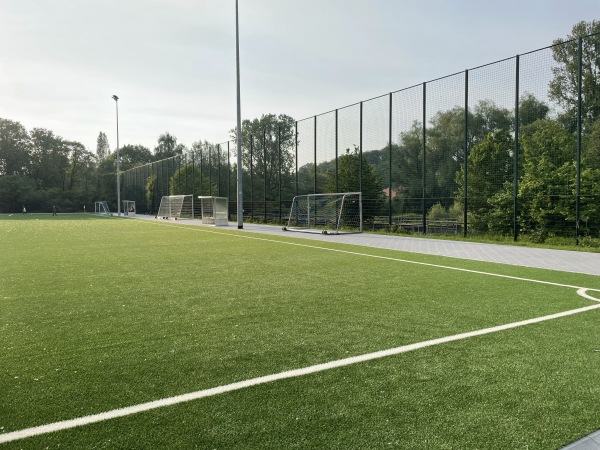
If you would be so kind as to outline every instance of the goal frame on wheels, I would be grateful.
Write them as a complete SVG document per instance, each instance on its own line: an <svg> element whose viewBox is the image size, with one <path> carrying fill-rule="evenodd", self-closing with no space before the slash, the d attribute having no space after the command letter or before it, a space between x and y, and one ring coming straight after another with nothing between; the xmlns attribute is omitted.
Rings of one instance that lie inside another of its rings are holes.
<svg viewBox="0 0 600 450"><path fill-rule="evenodd" d="M94 206L94 214L107 215L111 215L108 205L109 204L105 201L95 201Z"/></svg>
<svg viewBox="0 0 600 450"><path fill-rule="evenodd" d="M325 234L339 234L362 233L363 229L362 206L362 192L344 192L342 193L329 193L298 195L293 198L287 225L283 227L283 231L290 231Z"/></svg>

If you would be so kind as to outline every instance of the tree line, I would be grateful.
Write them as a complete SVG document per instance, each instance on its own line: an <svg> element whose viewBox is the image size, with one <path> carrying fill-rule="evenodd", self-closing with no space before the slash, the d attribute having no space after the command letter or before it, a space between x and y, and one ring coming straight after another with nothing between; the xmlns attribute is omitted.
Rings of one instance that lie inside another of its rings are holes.
<svg viewBox="0 0 600 450"><path fill-rule="evenodd" d="M72 212L93 208L94 201L107 200L116 210L116 152L111 152L105 132L99 132L95 153L89 150L81 143L65 139L50 130L42 128L35 128L28 132L21 123L0 117L0 212L18 212L25 206L29 212L50 212L55 205L59 211ZM176 137L167 132L160 135L153 151L142 145L125 145L119 149L120 167L122 171L157 160L186 152L186 147L178 143ZM194 142L194 146L203 144Z"/></svg>

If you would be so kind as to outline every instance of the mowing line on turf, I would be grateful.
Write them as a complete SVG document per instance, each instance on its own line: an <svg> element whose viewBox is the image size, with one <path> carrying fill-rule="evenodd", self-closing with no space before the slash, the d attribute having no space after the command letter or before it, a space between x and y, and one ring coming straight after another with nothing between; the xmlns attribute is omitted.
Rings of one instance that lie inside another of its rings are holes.
<svg viewBox="0 0 600 450"><path fill-rule="evenodd" d="M60 431L109 420L183 403L286 379L290 379L364 362L401 354L416 350L465 339L490 334L573 315L593 310L600 309L600 299L589 297L597 301L594 305L535 318L473 331L415 343L380 351L332 361L301 368L268 375L180 395L157 400L77 418L24 429L3 434L0 434L0 444Z"/></svg>

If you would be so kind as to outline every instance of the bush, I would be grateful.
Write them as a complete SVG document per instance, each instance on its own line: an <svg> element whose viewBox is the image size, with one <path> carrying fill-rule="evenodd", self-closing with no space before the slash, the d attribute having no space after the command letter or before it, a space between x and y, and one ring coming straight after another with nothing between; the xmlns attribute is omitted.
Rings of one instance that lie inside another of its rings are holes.
<svg viewBox="0 0 600 450"><path fill-rule="evenodd" d="M579 241L579 245L584 248L600 248L600 239L591 237L592 236L583 236Z"/></svg>

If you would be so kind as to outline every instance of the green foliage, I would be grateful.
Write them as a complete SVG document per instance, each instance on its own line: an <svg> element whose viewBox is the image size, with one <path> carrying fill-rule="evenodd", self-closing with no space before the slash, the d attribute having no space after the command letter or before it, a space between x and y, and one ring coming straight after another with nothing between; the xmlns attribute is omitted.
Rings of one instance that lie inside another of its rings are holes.
<svg viewBox="0 0 600 450"><path fill-rule="evenodd" d="M141 145L125 145L119 149L120 165L120 171L126 171L135 167L147 164L153 161L153 156L149 149Z"/></svg>
<svg viewBox="0 0 600 450"><path fill-rule="evenodd" d="M362 154L362 184L360 179L361 167L361 157L359 149L355 146L354 150L346 149L346 154L339 156L338 167L338 179L337 181L339 192L362 192L363 214L363 219L368 220L373 217L381 214L385 207L385 198L381 186L381 181L377 179L373 171L373 167ZM335 192L336 184L335 175L331 172L327 172L327 181L325 187L325 192Z"/></svg>
<svg viewBox="0 0 600 450"><path fill-rule="evenodd" d="M110 153L110 148L107 136L104 132L100 131L97 140L96 155L99 161L101 161L107 157Z"/></svg>
<svg viewBox="0 0 600 450"><path fill-rule="evenodd" d="M558 123L553 121L539 121L535 131L530 135L523 137L521 144L524 160L523 175L519 184L520 210L520 216L519 221L524 232L542 230L542 236L549 232L564 233L566 221L574 222L574 213L576 169L574 161L574 152L576 148L576 144L574 136Z"/></svg>
<svg viewBox="0 0 600 450"><path fill-rule="evenodd" d="M0 176L5 175L28 175L30 171L30 137L26 129L18 122L0 118Z"/></svg>
<svg viewBox="0 0 600 450"><path fill-rule="evenodd" d="M177 138L169 133L167 132L160 135L158 139L158 143L154 150L155 160L159 160L182 154L185 150L185 146L182 144L177 144Z"/></svg>
<svg viewBox="0 0 600 450"><path fill-rule="evenodd" d="M156 184L156 175L153 174L148 177L145 187L146 197L146 203L149 214L153 214L158 211L159 203L160 199L157 199Z"/></svg>
<svg viewBox="0 0 600 450"><path fill-rule="evenodd" d="M0 177L0 210L7 212L18 212L22 210L23 205L26 205L31 212L32 209L30 205L32 197L35 192L35 184L33 180L27 176L14 174L16 175L5 175Z"/></svg>
<svg viewBox="0 0 600 450"><path fill-rule="evenodd" d="M295 194L294 184L295 172L295 120L290 116L283 114L264 114L259 118L251 120L244 120L242 124L242 146L243 150L242 161L245 174L244 184L245 188L244 199L250 199L250 170L252 169L253 190L261 193L260 197L271 201L278 200L280 179L281 177L282 195L286 198L292 198ZM231 129L230 134L232 139L237 140L236 129Z"/></svg>
<svg viewBox="0 0 600 450"><path fill-rule="evenodd" d="M469 200L467 209L470 214L470 221L469 225L479 232L487 232L493 217L493 207L489 202L506 187L506 183L512 181L514 173L512 155L514 148L514 142L512 136L506 131L500 130L494 133L489 133L483 141L473 146L468 157L468 175L467 195ZM461 201L464 196L464 191L461 183L464 178L464 167L461 167L457 175L456 182L458 187L456 199ZM501 198L497 198L496 203L501 202Z"/></svg>
<svg viewBox="0 0 600 450"><path fill-rule="evenodd" d="M579 52L578 37L591 36L583 38L582 108L582 116L584 124L589 125L600 118L600 20L593 20L589 22L582 21L573 26L572 33L565 39L560 38L555 40L552 49L554 60L558 63L552 70L554 77L549 86L549 97L563 107L566 111L562 121L567 124L570 131L574 130L576 125L578 93L577 89Z"/></svg>

